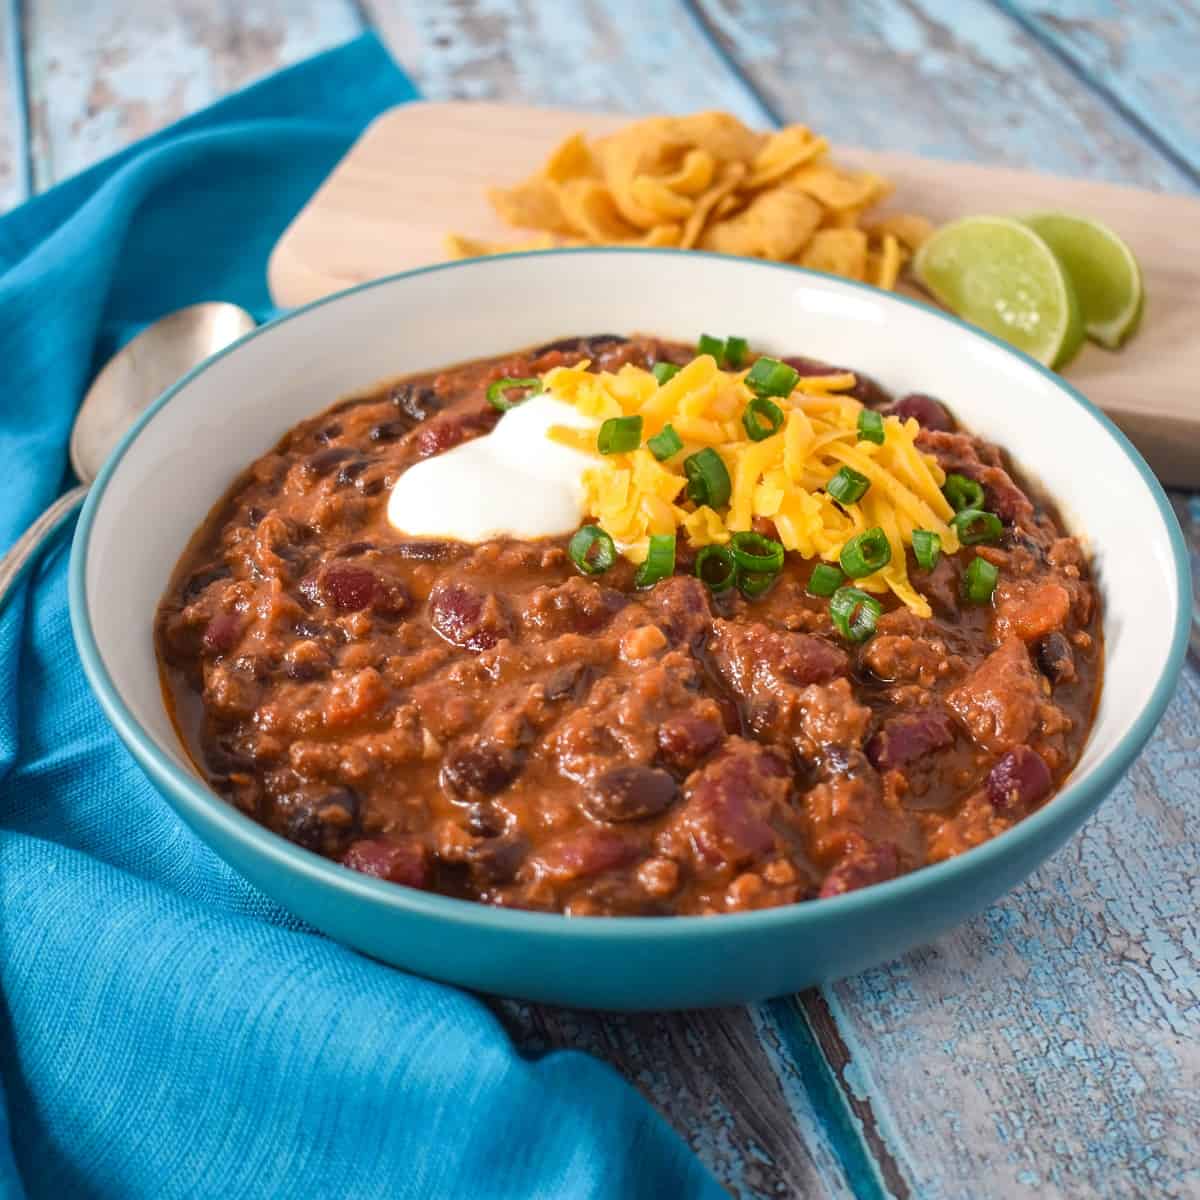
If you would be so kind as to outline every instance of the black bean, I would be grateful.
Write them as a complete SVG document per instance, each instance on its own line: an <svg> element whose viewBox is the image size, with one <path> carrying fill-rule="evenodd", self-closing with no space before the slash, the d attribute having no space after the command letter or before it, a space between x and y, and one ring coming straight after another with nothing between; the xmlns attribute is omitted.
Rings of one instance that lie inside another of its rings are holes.
<svg viewBox="0 0 1200 1200"><path fill-rule="evenodd" d="M246 525L251 528L255 528L262 520L266 515L263 509L256 506L251 506L247 511L245 519Z"/></svg>
<svg viewBox="0 0 1200 1200"><path fill-rule="evenodd" d="M365 469L370 465L369 460L362 458L358 458L341 466L336 477L336 483L338 487L350 486Z"/></svg>
<svg viewBox="0 0 1200 1200"><path fill-rule="evenodd" d="M1076 679L1076 672L1073 652L1067 639L1061 632L1052 632L1041 639L1036 648L1036 661L1040 669L1055 686Z"/></svg>
<svg viewBox="0 0 1200 1200"><path fill-rule="evenodd" d="M433 387L411 383L396 385L391 394L391 402L415 422L420 422L443 407L444 402L439 398L436 391Z"/></svg>
<svg viewBox="0 0 1200 1200"><path fill-rule="evenodd" d="M361 477L355 480L355 485L362 496L369 497L377 495L383 490L384 484L384 478L381 476L374 476L369 478Z"/></svg>
<svg viewBox="0 0 1200 1200"><path fill-rule="evenodd" d="M368 435L372 442L383 443L396 441L409 431L410 425L405 422L397 420L376 424L370 428Z"/></svg>
<svg viewBox="0 0 1200 1200"><path fill-rule="evenodd" d="M318 477L326 475L336 466L345 460L354 456L356 452L348 447L331 447L315 453L306 460L305 467L309 474Z"/></svg>
<svg viewBox="0 0 1200 1200"><path fill-rule="evenodd" d="M315 435L317 440L322 443L327 444L343 433L343 426L339 422L334 422L320 431Z"/></svg>
<svg viewBox="0 0 1200 1200"><path fill-rule="evenodd" d="M560 339L540 346L532 352L532 357L536 358L552 352L558 351L566 353L577 352L588 355L597 350L614 345L625 343L628 339L620 335L603 333L597 335L569 337Z"/></svg>
<svg viewBox="0 0 1200 1200"><path fill-rule="evenodd" d="M474 836L487 839L497 837L506 830L506 822L502 814L490 802L483 801L470 805L467 816L467 829Z"/></svg>
<svg viewBox="0 0 1200 1200"><path fill-rule="evenodd" d="M230 569L222 564L213 564L199 570L190 577L184 587L181 598L188 604L214 582L230 577L231 573Z"/></svg>
<svg viewBox="0 0 1200 1200"><path fill-rule="evenodd" d="M523 767L523 756L509 748L483 742L453 747L446 753L441 772L442 785L456 796L463 799L493 795L503 790L517 777Z"/></svg>
<svg viewBox="0 0 1200 1200"><path fill-rule="evenodd" d="M609 769L595 778L588 787L581 802L584 810L592 819L603 822L621 822L638 820L657 815L666 810L678 796L678 786L674 777L666 771L636 764L623 764Z"/></svg>

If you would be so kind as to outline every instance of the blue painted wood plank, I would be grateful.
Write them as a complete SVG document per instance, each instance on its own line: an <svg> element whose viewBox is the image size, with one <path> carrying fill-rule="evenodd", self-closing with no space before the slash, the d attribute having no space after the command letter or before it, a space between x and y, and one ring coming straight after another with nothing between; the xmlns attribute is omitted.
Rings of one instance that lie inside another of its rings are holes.
<svg viewBox="0 0 1200 1200"><path fill-rule="evenodd" d="M75 0L27 0L25 40L30 99L34 184L39 191L160 127L272 71L344 41L362 29L352 0L258 0L252 5L198 5L182 0L123 0L122 4L80 3Z"/></svg>
<svg viewBox="0 0 1200 1200"><path fill-rule="evenodd" d="M21 6L18 0L4 0L0 5L0 214L29 197L31 186L28 151L28 127L25 100L24 64L21 51Z"/></svg>
<svg viewBox="0 0 1200 1200"><path fill-rule="evenodd" d="M1194 182L1200 183L1200 8L1193 0L1056 0L1053 4L1031 0L995 0L1078 73L1081 82L1108 101L1189 171Z"/></svg>
<svg viewBox="0 0 1200 1200"><path fill-rule="evenodd" d="M699 6L716 34L780 114L789 120L803 120L834 139L876 148L902 149L933 156L1040 168L1050 172L1132 182L1165 189L1189 190L1192 181L1081 83L1077 77L1005 13L983 0L857 0L819 5L779 4L771 0L699 0Z"/></svg>
<svg viewBox="0 0 1200 1200"><path fill-rule="evenodd" d="M364 7L386 38L392 50L429 98L507 100L570 108L639 113L681 113L718 106L757 126L771 123L752 91L741 83L676 0L622 0L612 3L538 3L533 0L479 0L469 5L450 5L438 0L363 0Z"/></svg>

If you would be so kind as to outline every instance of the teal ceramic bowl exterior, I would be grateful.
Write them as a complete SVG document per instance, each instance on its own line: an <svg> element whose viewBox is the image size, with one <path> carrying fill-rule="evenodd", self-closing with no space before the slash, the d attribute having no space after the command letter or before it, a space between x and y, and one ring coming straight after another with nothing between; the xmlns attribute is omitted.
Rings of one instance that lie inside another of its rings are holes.
<svg viewBox="0 0 1200 1200"><path fill-rule="evenodd" d="M601 1009L661 1009L738 1003L793 991L859 971L928 941L1004 894L1064 843L1110 792L1145 744L1173 692L1186 646L1191 600L1184 540L1160 486L1126 438L1064 381L995 340L921 304L799 269L695 253L585 250L507 256L431 268L371 283L289 314L253 333L170 388L124 439L93 488L78 524L70 569L70 607L76 642L89 682L120 737L165 799L205 843L267 895L319 930L381 960L426 976L492 993ZM296 421L373 380L575 333L638 329L687 338L705 329L741 331L760 347L845 361L907 391L927 377L968 425L1000 440L1047 482L1077 526L1094 533L1111 654L1104 706L1076 776L1053 801L1007 833L950 861L844 897L770 910L705 918L579 918L501 910L392 885L342 868L267 831L218 798L189 767L161 710L151 643L151 619L173 564L202 517L236 473ZM1087 460L1125 499L1096 502L1097 534L1066 478L1058 487L1032 434L977 396L997 374L996 394L1045 417L1050 437L1066 429ZM1120 582L1128 571L1155 575L1136 595ZM1132 545L1119 536L1126 520L1139 529ZM964 405L954 390L960 384L977 398Z"/></svg>

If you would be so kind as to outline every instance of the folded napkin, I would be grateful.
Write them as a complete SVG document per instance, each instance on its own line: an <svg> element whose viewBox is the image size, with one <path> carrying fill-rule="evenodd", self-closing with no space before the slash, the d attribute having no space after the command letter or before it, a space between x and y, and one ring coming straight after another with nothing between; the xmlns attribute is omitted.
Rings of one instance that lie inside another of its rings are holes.
<svg viewBox="0 0 1200 1200"><path fill-rule="evenodd" d="M70 527L57 536L0 619L0 1197L255 1197L442 1198L706 1197L724 1194L661 1119L609 1067L573 1051L528 1060L515 1049L487 1006L472 996L389 969L305 930L220 862L177 820L120 746L87 690L70 636L65 584ZM73 415L93 369L139 328L167 310L205 299L233 299L264 317L270 312L264 276L267 253L287 222L377 111L416 95L376 41L366 37L245 90L54 189L0 220L0 458L4 473L0 544L6 547L69 480L65 449Z"/></svg>

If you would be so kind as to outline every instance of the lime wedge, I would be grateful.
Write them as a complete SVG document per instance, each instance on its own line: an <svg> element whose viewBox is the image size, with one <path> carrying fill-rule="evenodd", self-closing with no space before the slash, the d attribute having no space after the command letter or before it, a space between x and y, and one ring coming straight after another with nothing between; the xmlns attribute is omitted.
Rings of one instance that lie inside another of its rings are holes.
<svg viewBox="0 0 1200 1200"><path fill-rule="evenodd" d="M1057 212L1043 212L1022 218L1050 247L1068 274L1078 300L1087 335L1109 349L1116 349L1136 331L1144 305L1144 290L1140 268L1129 246L1112 230L1093 220Z"/></svg>
<svg viewBox="0 0 1200 1200"><path fill-rule="evenodd" d="M1026 224L1010 218L979 216L964 218L941 227L923 243L912 264L918 280L944 306L1051 367L1061 367L1075 357L1085 334L1071 281L1046 242Z"/></svg>

